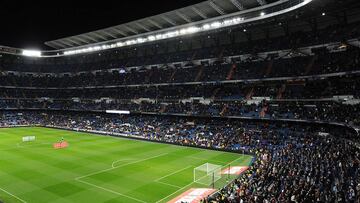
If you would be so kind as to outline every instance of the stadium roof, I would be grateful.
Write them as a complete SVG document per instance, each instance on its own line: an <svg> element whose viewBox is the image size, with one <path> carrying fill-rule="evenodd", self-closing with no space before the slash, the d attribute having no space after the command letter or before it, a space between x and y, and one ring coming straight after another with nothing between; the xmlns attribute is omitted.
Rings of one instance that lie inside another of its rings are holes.
<svg viewBox="0 0 360 203"><path fill-rule="evenodd" d="M266 4L275 2L280 0L208 0L201 3L179 9L165 13L137 20L127 23L78 35L45 42L46 45L56 49L63 49L77 47L117 39L160 30L173 27L187 24L220 16L222 16L249 9L266 5Z"/></svg>

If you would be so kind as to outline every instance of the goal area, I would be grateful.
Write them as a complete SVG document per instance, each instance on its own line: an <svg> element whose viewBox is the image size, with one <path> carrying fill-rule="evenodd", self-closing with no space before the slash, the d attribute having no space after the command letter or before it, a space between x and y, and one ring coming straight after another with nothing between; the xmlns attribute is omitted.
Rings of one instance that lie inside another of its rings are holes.
<svg viewBox="0 0 360 203"><path fill-rule="evenodd" d="M197 183L209 186L212 185L221 178L221 170L222 166L209 163L205 163L205 164L199 166L195 168L194 169L194 182Z"/></svg>

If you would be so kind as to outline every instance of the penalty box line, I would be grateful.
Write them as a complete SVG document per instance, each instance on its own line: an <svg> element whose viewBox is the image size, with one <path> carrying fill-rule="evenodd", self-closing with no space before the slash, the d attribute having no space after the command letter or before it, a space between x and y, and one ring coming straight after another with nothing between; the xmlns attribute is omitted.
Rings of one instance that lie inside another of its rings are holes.
<svg viewBox="0 0 360 203"><path fill-rule="evenodd" d="M26 201L13 194L2 188L0 188L0 190L11 196L15 198L23 203L28 203Z"/></svg>
<svg viewBox="0 0 360 203"><path fill-rule="evenodd" d="M163 198L155 202L158 203L166 199L180 191L189 186L193 184L195 182L193 182L189 183L189 184L184 186L180 188L174 192Z"/></svg>
<svg viewBox="0 0 360 203"><path fill-rule="evenodd" d="M180 169L176 171L161 177L153 181L155 182L170 186L177 188L181 188L181 186L179 186L168 183L161 181L163 179L170 176L185 170L189 168L194 167L190 165L191 166L188 166L184 168Z"/></svg>
<svg viewBox="0 0 360 203"><path fill-rule="evenodd" d="M114 161L112 164L112 167L98 171L91 173L89 173L89 174L74 178L77 180L88 177L94 175L102 173L108 171L118 168L119 168L129 165L133 164L138 163L152 159L163 156L168 154L169 153L164 153L159 155L158 155L135 161L123 164L116 166L114 166L114 162L118 162L119 161Z"/></svg>
<svg viewBox="0 0 360 203"><path fill-rule="evenodd" d="M102 170L92 173L82 176L75 178L75 180L84 184L86 184L96 188L101 189L108 192L121 196L134 200L138 202L146 203L145 201L129 196L104 187L82 180L80 179L85 178L94 175L102 173L108 171L125 166L133 164L142 162L148 160L163 156L168 154L169 153L164 153L159 155L150 157L132 162L116 166L114 166L114 163L118 161L116 161L112 163L112 167L107 169ZM26 203L25 201L24 203Z"/></svg>
<svg viewBox="0 0 360 203"><path fill-rule="evenodd" d="M187 169L191 167L194 167L190 165L191 166L188 166L184 168L178 170L167 175L161 177L155 180L155 181L159 181L165 178L180 172Z"/></svg>
<svg viewBox="0 0 360 203"><path fill-rule="evenodd" d="M93 184L89 182L82 180L78 179L75 181L78 181L85 184L92 186L96 188L101 189L108 192L121 196L134 200L138 202L146 203L148 203L144 201L130 196L114 191L110 189L99 186L95 184Z"/></svg>

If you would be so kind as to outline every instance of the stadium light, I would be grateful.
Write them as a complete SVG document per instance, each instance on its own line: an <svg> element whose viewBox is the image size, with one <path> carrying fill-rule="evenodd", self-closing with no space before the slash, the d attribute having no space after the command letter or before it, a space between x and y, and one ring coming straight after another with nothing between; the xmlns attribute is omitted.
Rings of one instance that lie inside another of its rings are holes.
<svg viewBox="0 0 360 203"><path fill-rule="evenodd" d="M217 28L221 27L221 23L216 21L216 22L211 23L210 27L211 26L213 28Z"/></svg>
<svg viewBox="0 0 360 203"><path fill-rule="evenodd" d="M262 12L261 11L260 16L264 16L265 14L266 13Z"/></svg>
<svg viewBox="0 0 360 203"><path fill-rule="evenodd" d="M205 24L202 26L203 30L207 30L210 29L210 25L209 24Z"/></svg>
<svg viewBox="0 0 360 203"><path fill-rule="evenodd" d="M106 110L106 113L113 114L130 114L130 111L124 110Z"/></svg>
<svg viewBox="0 0 360 203"><path fill-rule="evenodd" d="M152 35L150 35L149 37L148 35L148 40L151 41L157 40L156 39L156 37Z"/></svg>
<svg viewBox="0 0 360 203"><path fill-rule="evenodd" d="M208 23L196 26L192 26L179 29L166 32L160 33L154 35L150 35L134 39L129 39L125 41L122 41L111 44L85 48L66 51L63 51L64 55L69 55L97 51L120 47L127 46L144 43L149 42L177 37L196 33L204 31L211 30L234 25L239 24L246 19L240 17L234 17L219 21L215 21L211 23ZM262 12L264 15L266 14Z"/></svg>
<svg viewBox="0 0 360 203"><path fill-rule="evenodd" d="M35 50L23 50L22 53L22 55L32 57L41 57L42 54L41 51Z"/></svg>

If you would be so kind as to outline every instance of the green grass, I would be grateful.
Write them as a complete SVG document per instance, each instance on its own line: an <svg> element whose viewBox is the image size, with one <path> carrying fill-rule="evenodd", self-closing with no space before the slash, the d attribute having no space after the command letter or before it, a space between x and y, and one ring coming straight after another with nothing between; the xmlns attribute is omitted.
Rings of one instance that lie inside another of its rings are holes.
<svg viewBox="0 0 360 203"><path fill-rule="evenodd" d="M36 127L30 128L8 128L0 129L0 200L6 203L19 202L44 203L53 202L57 203L80 202L112 203L119 202L167 202L190 188L206 186L193 183L193 168L206 163L218 164L225 167L227 164L245 166L249 165L252 157L246 155L193 148L113 137L95 135L84 133ZM52 149L52 143L58 141L62 136L71 144L67 149ZM35 135L36 141L29 143L22 143L22 136ZM219 188L226 184L228 177L224 177L215 184Z"/></svg>

